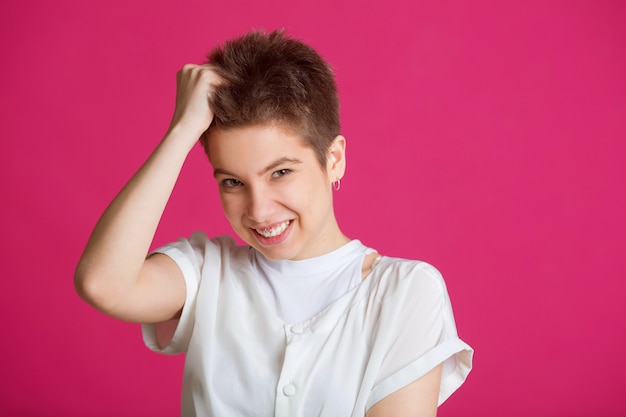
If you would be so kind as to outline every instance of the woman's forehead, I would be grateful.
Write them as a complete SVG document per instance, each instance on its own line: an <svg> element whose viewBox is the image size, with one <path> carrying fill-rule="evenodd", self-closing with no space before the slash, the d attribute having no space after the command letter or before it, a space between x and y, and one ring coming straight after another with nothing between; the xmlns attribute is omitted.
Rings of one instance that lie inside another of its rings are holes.
<svg viewBox="0 0 626 417"><path fill-rule="evenodd" d="M303 138L274 125L262 125L240 128L218 129L211 132L207 145L207 151L210 160L216 170L232 171L233 169L249 171L265 171L269 167L275 167L281 163L306 163L316 158L313 149L307 145Z"/></svg>

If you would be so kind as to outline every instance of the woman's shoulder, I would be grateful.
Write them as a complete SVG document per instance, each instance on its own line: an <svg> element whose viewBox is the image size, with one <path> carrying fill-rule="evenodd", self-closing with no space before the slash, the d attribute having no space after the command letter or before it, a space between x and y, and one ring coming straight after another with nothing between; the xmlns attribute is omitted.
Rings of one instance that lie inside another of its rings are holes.
<svg viewBox="0 0 626 417"><path fill-rule="evenodd" d="M397 293L401 294L405 292L427 294L432 295L439 295L446 291L445 283L442 274L436 267L429 263L424 261L387 256L381 256L377 263L375 263L372 274L379 289L385 289L385 292Z"/></svg>
<svg viewBox="0 0 626 417"><path fill-rule="evenodd" d="M426 261L415 259L411 259L381 254L372 249L370 250L377 255L373 265L373 270L387 274L391 274L401 279L422 276L429 277L436 280L442 280L442 273L432 264Z"/></svg>
<svg viewBox="0 0 626 417"><path fill-rule="evenodd" d="M400 272L410 273L412 275L426 275L435 279L442 279L442 274L435 266L425 261L419 260L407 259L398 257L386 256L381 256L380 258L379 265L384 269Z"/></svg>

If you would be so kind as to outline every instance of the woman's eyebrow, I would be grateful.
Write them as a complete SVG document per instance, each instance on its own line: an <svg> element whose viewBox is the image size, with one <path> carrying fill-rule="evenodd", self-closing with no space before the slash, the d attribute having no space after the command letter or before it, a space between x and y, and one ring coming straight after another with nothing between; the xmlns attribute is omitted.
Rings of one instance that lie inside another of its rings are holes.
<svg viewBox="0 0 626 417"><path fill-rule="evenodd" d="M303 162L297 158L289 157L281 157L272 162L264 168L259 171L258 174L259 176L263 175L268 172L283 164L287 163L294 164L300 164ZM214 177L221 175L237 177L237 175L229 171L225 170L221 168L215 168L213 173Z"/></svg>
<svg viewBox="0 0 626 417"><path fill-rule="evenodd" d="M296 158L286 157L281 157L271 163L263 169L258 172L258 175L262 175L270 171L283 164L287 163L294 164L299 164L303 162Z"/></svg>
<svg viewBox="0 0 626 417"><path fill-rule="evenodd" d="M227 176L236 177L236 175L235 174L223 169L219 168L215 168L213 174L214 177L216 177L219 175L223 175Z"/></svg>

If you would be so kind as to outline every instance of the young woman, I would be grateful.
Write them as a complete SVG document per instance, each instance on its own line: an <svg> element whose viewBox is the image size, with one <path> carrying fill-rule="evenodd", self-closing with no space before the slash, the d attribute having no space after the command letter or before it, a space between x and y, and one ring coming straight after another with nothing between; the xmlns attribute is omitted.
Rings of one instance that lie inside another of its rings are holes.
<svg viewBox="0 0 626 417"><path fill-rule="evenodd" d="M471 367L472 349L458 338L444 282L436 269L426 263L382 256L343 234L333 213L333 189L339 189L346 162L346 139L340 135L338 101L333 72L313 49L280 33L253 32L213 50L206 65L186 65L177 75L177 104L168 132L149 158L111 203L98 222L77 267L75 278L78 294L99 310L123 320L143 323L144 340L151 349L165 353L186 352L182 405L184 416L434 416L438 405L462 384ZM248 244L240 247L229 237L210 238L199 232L148 254L155 231L186 157L199 137L206 151L219 187L223 210L236 234Z"/></svg>

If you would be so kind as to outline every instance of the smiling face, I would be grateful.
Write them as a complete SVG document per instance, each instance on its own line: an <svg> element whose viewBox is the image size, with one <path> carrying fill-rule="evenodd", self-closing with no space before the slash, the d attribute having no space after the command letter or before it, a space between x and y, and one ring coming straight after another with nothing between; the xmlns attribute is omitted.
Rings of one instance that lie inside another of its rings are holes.
<svg viewBox="0 0 626 417"><path fill-rule="evenodd" d="M207 152L214 169L214 175L218 183L223 208L226 216L237 235L268 258L298 260L318 256L336 249L350 240L340 232L333 212L332 183L343 176L345 168L345 138L337 136L331 146L325 171L321 166L312 148L306 145L300 137L273 124L240 128L212 130L207 142Z"/></svg>

